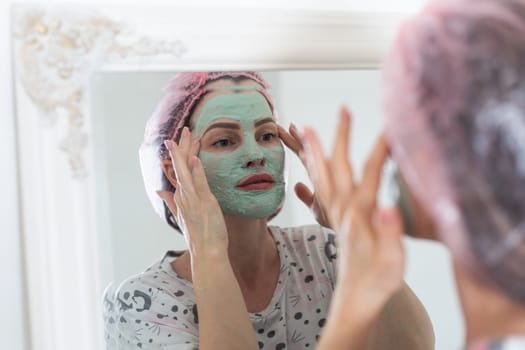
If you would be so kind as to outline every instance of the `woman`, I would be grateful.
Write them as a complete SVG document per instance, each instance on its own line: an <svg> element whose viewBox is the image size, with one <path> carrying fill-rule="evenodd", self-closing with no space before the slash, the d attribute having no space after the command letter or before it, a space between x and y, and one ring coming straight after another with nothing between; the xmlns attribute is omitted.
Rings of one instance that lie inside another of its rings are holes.
<svg viewBox="0 0 525 350"><path fill-rule="evenodd" d="M180 230L186 238L189 250L181 252L168 252L164 258L146 271L123 282L116 292L106 292L106 319L108 348L187 349L302 349L315 348L321 330L324 325L335 282L333 235L321 226L307 226L285 229L268 225L268 221L280 211L284 195L284 149L280 138L295 151L301 152L301 145L293 128L288 132L277 126L274 105L267 91L267 85L258 74L249 72L179 73L169 85L167 94L148 123L144 142L140 151L142 169L148 194L157 211L171 226ZM433 347L433 335L427 314L406 285L388 303L377 325L378 336L371 337L371 349L393 349L381 345L378 339L395 344L403 344L402 349L429 349ZM322 221L323 216L315 198L304 186L298 186L296 191Z"/></svg>
<svg viewBox="0 0 525 350"><path fill-rule="evenodd" d="M308 163L320 201L326 206L328 217L339 235L339 274L331 312L321 339L320 349L361 349L371 325L375 322L383 305L402 285L404 255L400 241L403 223L411 235L437 238L449 247L452 255L457 285L466 324L466 341L468 349L525 349L525 245L525 13L525 2L521 0L459 0L454 2L435 2L402 27L385 69L385 136L380 139L370 157L361 184L354 180L346 149L350 122L348 114L343 111L333 156L325 159L314 131L305 129ZM376 200L382 166L388 156L389 149L400 169L401 209L377 209ZM359 318L352 317L356 306L362 305Z"/></svg>

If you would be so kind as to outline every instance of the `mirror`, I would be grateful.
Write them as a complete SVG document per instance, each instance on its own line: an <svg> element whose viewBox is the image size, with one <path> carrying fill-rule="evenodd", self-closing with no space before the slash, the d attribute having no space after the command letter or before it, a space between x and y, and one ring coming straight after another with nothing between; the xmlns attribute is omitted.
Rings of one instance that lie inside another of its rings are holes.
<svg viewBox="0 0 525 350"><path fill-rule="evenodd" d="M291 11L284 16L276 8L258 11L178 8L169 13L161 8L111 8L89 11L66 9L62 12L28 6L13 8L13 47L16 66L15 82L18 138L25 143L19 154L25 253L28 258L27 281L32 342L44 349L67 349L80 344L87 349L102 349L101 294L109 282L121 280L146 268L168 249L183 249L185 242L157 217L146 197L140 174L137 153L146 121L153 109L167 81L177 70L261 70L270 83L282 124L314 125L328 148L335 126L335 117L341 103L347 104L355 114L352 155L359 170L379 130L381 112L379 62L402 15L324 11ZM426 307L434 324L438 350L459 347L462 342L462 325L455 296L448 257L443 249L432 243L407 241L408 261L406 279ZM284 226L313 223L313 219L290 188L298 181L308 182L305 171L294 155L288 153L288 185L286 205L281 213L271 224ZM217 28L214 38L203 33L202 20ZM68 316L74 307L79 321L73 325ZM239 33L232 24L240 22L246 30ZM272 24L272 30L264 30L261 23Z"/></svg>
<svg viewBox="0 0 525 350"><path fill-rule="evenodd" d="M97 215L98 237L100 257L100 286L106 286L112 282L120 283L126 278L141 272L163 256L166 250L186 250L184 239L165 224L154 211L145 193L140 170L137 150L143 138L145 120L150 116L162 94L162 89L176 72L120 73L99 73L94 75L91 83L92 107L96 164L95 169L98 208ZM266 71L261 73L271 86L271 93L275 100L280 123L287 127L291 121L299 125L313 125L320 135L326 150L331 148L330 140L335 131L337 113L340 105L345 104L350 107L354 116L352 144L352 155L358 174L380 130L381 114L380 74L378 70L342 70L322 71L311 70L307 71ZM434 324L437 342L436 349L448 349L461 344L461 322L459 310L449 308L457 303L447 254L438 244L407 239L408 262L406 280L425 305ZM299 181L309 184L305 170L294 154L288 151L288 182L285 205L282 211L270 224L285 227L316 223L308 209L296 198L293 187ZM382 203L389 203L385 179L381 196Z"/></svg>

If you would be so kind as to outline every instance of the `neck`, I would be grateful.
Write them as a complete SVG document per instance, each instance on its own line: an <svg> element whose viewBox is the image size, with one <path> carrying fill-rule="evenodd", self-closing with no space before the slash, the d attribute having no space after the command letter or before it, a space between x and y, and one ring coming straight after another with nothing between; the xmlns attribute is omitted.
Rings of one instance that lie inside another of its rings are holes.
<svg viewBox="0 0 525 350"><path fill-rule="evenodd" d="M488 339L498 339L513 335L525 335L525 305L517 301L510 298L495 286L482 282L462 267L459 263L455 262L454 266L456 281L463 310L466 324L466 338L467 344L471 344Z"/></svg>
<svg viewBox="0 0 525 350"><path fill-rule="evenodd" d="M249 285L256 283L260 274L267 272L269 267L279 262L278 252L273 237L269 231L267 224L267 219L259 219L225 216L225 221L229 237L229 243L228 252L231 265L234 272L239 282Z"/></svg>

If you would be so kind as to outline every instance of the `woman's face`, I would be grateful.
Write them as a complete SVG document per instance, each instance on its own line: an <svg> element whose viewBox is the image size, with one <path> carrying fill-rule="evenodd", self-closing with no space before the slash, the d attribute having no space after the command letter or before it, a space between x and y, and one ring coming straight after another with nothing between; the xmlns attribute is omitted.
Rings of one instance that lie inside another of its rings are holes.
<svg viewBox="0 0 525 350"><path fill-rule="evenodd" d="M215 90L207 95L197 106L191 118L192 134L193 138L200 138L201 149L198 155L202 162L211 191L216 197L224 214L256 218L267 218L276 212L284 199L284 148L278 136L277 126L271 109L266 99L257 89L263 88L249 79L237 85L227 80L221 80L207 87Z"/></svg>

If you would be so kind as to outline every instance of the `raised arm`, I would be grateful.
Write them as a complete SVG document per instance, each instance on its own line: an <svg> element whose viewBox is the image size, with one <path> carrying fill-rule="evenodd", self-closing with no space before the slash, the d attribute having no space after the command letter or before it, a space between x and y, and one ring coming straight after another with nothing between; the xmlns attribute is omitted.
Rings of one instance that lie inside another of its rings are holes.
<svg viewBox="0 0 525 350"><path fill-rule="evenodd" d="M228 237L223 216L218 203L209 188L202 164L196 156L199 148L198 140L192 142L189 131L185 127L179 145L167 140L166 145L170 152L177 184L175 194L161 194L176 217L188 243L191 259L191 268L199 319L199 350L229 350L236 349L243 350L258 349L256 338L239 285L234 275L228 256Z"/></svg>
<svg viewBox="0 0 525 350"><path fill-rule="evenodd" d="M353 349L357 350L400 349L433 349L433 332L425 310L403 280L405 257L401 241L402 223L396 208L382 209L377 207L376 199L380 183L382 167L388 155L388 149L385 141L381 136L366 163L362 181L355 181L348 153L350 125L350 114L343 108L332 155L326 158L314 130L306 129L304 137L308 172L320 201L324 207L331 225L337 233L338 245L338 277L327 323L323 331L318 349L323 350Z"/></svg>
<svg viewBox="0 0 525 350"><path fill-rule="evenodd" d="M401 289L392 296L382 310L377 320L370 330L367 349L372 350L398 349L409 350L433 350L435 345L435 338L432 324L427 312L421 302L405 282Z"/></svg>

